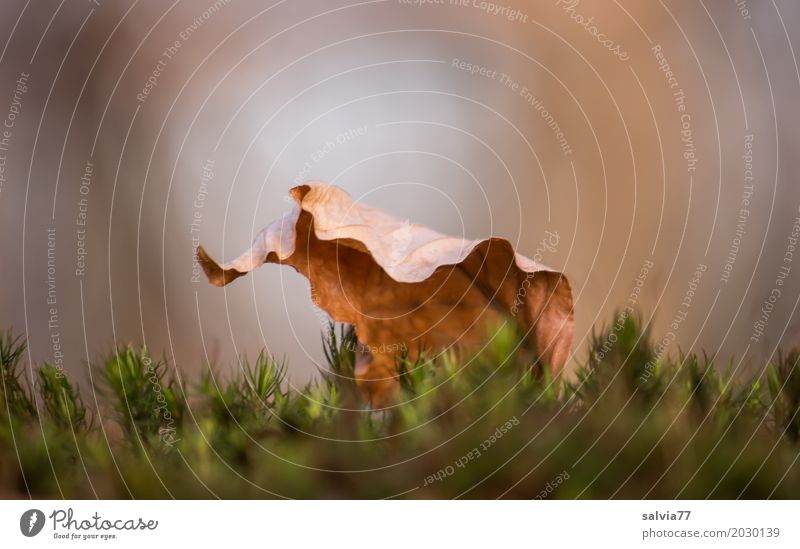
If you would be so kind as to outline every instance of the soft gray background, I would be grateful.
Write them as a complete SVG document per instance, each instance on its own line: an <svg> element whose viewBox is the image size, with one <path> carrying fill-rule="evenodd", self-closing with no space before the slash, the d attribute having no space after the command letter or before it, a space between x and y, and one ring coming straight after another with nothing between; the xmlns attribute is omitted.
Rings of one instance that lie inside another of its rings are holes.
<svg viewBox="0 0 800 549"><path fill-rule="evenodd" d="M184 41L180 36L214 1L6 1L0 7L0 118L5 118L19 73L31 74L12 138L0 200L0 324L28 334L33 360L53 360L52 335L59 334L66 368L79 373L116 343L143 342L187 372L200 368L206 355L229 365L239 352L252 356L263 347L290 358L292 380L306 380L321 357L321 321L310 301L307 282L292 271L269 265L223 290L192 281L192 216L201 210L200 240L215 257L230 259L248 247L253 233L288 209L285 192L301 177L335 182L363 201L450 234L506 237L532 256L546 229L561 233L561 245L542 259L568 273L576 294L576 360L583 360L591 328L608 322L625 300L645 259L655 262L638 301L659 339L667 332L698 262L709 266L670 352L703 349L726 357L747 351L754 321L774 286L800 202L798 136L800 79L792 47L799 47L800 6L792 0L746 2L752 19L744 19L733 1L581 1L573 12L595 17L597 28L629 52L630 60L621 62L589 36L556 2L504 2L523 11L527 21L508 21L471 5L408 5L396 0L357 2L337 0L265 2L230 0ZM797 305L800 265L795 263L761 340L748 348L758 358L798 342ZM699 162L691 184L683 161L679 115L650 47L660 43L686 95ZM744 134L754 133L754 195L729 284L719 282L736 230L744 176ZM79 185L87 159L96 164L89 196L87 274L75 277ZM565 133L573 152L566 158L538 111L498 80L502 72L539 97ZM55 227L58 329L48 328L47 228ZM144 104L136 99L167 45L182 40ZM304 173L303 165L340 133L365 126L364 135L338 143ZM203 209L194 207L206 159L216 162ZM454 57L498 72L495 80L452 68Z"/></svg>

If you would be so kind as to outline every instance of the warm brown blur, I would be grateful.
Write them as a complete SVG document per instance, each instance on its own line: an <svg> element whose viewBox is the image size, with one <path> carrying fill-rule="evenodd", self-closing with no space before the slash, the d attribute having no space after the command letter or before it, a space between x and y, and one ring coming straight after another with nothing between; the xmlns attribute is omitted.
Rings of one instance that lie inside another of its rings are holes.
<svg viewBox="0 0 800 549"><path fill-rule="evenodd" d="M199 241L217 258L229 260L248 247L254 232L289 209L285 190L306 179L337 183L359 200L444 233L474 239L497 235L569 276L575 296L575 359L582 361L592 327L613 322L613 312L628 305L642 308L664 353L702 349L726 357L750 350L759 357L800 342L794 315L800 293L800 260L792 246L800 233L799 76L792 47L799 45L800 6L794 1L600 0L526 2L469 0L348 2L339 0L254 2L244 0L30 3L6 0L0 8L2 90L0 94L0 215L2 230L0 325L28 334L32 359L56 361L75 373L117 343L143 342L187 371L198 369L206 356L230 364L238 353L253 355L262 347L289 358L292 380L305 380L321 357L320 336L325 321L313 306L306 280L292 271L264 268L222 290L208 285L192 258ZM558 234L558 246L538 247L548 232Z"/></svg>

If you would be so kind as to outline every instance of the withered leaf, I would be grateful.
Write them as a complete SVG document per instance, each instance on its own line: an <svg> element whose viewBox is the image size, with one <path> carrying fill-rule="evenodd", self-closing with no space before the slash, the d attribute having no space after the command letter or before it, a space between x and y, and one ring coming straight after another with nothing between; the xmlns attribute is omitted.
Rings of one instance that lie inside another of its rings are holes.
<svg viewBox="0 0 800 549"><path fill-rule="evenodd" d="M421 350L438 351L452 346L477 347L486 335L485 327L507 321L515 322L542 363L556 372L567 362L573 334L573 303L570 287L564 275L515 252L509 241L498 238L474 241L444 236L426 227L403 222L379 210L352 201L344 189L314 181L293 188L290 192L296 203L291 213L265 227L256 237L251 248L235 260L219 266L200 246L196 255L210 282L221 287L265 263L289 264L309 280L316 305L328 313L335 321L354 325L360 345L355 375L358 385L376 406L388 402L398 386L396 353L402 348L413 358Z"/></svg>

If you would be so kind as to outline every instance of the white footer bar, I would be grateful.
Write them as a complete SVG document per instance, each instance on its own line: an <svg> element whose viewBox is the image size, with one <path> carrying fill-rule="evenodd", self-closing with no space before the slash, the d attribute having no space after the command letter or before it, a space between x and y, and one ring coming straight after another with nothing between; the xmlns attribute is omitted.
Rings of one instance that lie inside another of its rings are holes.
<svg viewBox="0 0 800 549"><path fill-rule="evenodd" d="M26 501L0 501L0 539L2 547L137 547L165 547L170 543L191 543L203 548L219 545L257 543L266 547L316 547L322 549L365 547L387 548L520 546L585 547L800 547L800 503L793 501L475 501Z"/></svg>

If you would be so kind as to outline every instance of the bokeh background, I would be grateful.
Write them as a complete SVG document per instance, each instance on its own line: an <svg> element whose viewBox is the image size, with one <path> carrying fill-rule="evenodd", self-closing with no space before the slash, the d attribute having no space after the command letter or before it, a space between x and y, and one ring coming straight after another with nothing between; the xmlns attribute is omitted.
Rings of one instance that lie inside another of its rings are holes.
<svg viewBox="0 0 800 549"><path fill-rule="evenodd" d="M593 328L613 322L614 311L635 304L666 353L703 350L722 357L748 356L741 369L758 369L764 358L799 343L796 310L800 296L800 257L792 247L799 211L800 79L796 58L800 5L791 0L548 1L544 2L287 0L263 2L241 0L80 2L5 0L0 7L0 117L5 121L0 194L0 326L28 335L31 361L55 361L80 378L94 359L120 343L143 343L186 373L199 370L207 359L227 364L265 348L290 360L290 379L300 384L317 370L325 319L312 305L306 280L290 270L270 265L223 289L211 287L196 271L192 251L199 241L215 258L230 260L248 247L255 232L287 210L286 190L305 179L318 179L339 184L359 200L452 235L506 237L531 256L548 230L558 232L560 245L541 259L568 274L576 295L575 361L582 361Z"/></svg>

